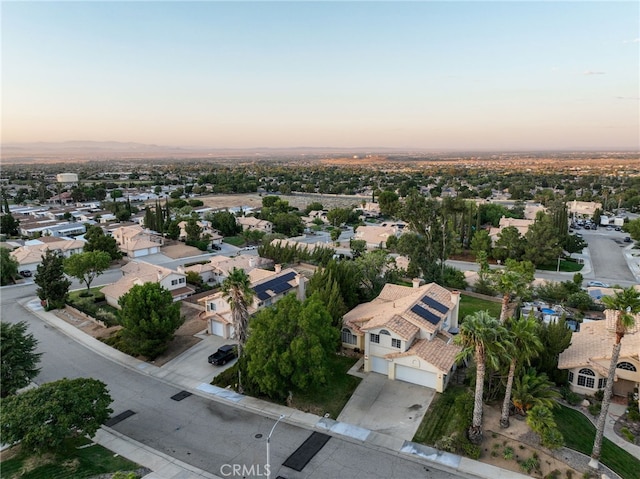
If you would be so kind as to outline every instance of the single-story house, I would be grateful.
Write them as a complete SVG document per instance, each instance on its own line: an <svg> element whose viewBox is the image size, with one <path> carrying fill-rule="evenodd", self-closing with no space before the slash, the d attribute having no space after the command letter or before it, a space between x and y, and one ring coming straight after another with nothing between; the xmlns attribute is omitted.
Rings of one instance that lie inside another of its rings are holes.
<svg viewBox="0 0 640 479"><path fill-rule="evenodd" d="M520 236L524 236L527 232L530 226L534 224L535 220L525 219L508 218L504 216L500 219L498 227L491 227L489 231L489 236L493 245L497 241L499 236L503 229L510 227L514 227L519 231Z"/></svg>
<svg viewBox="0 0 640 479"><path fill-rule="evenodd" d="M412 287L387 284L376 299L368 303L360 304L343 317L342 347L364 351L364 371L383 374L390 379L400 380L434 389L438 392L443 392L456 366L455 356L462 349L452 343L453 335L458 332L459 292L452 292L434 283L419 286L420 281L415 279Z"/></svg>
<svg viewBox="0 0 640 479"><path fill-rule="evenodd" d="M559 355L558 368L568 371L568 380L570 389L576 393L592 395L597 391L605 388L610 364L612 350L615 340L614 334L607 329L607 325L615 321L618 312L614 310L605 310L605 320L585 322L581 325L580 331L572 334L571 345ZM613 394L625 397L636 388L640 387L640 332L633 334L626 334L621 341L621 349L614 379ZM636 325L640 325L640 314L635 317Z"/></svg>
<svg viewBox="0 0 640 479"><path fill-rule="evenodd" d="M213 256L210 260L210 264L212 268L211 275L214 281L220 283L226 279L231 271L235 268L244 270L248 275L254 268L263 268L272 265L274 261L254 255L248 255L242 254L234 257L229 257L222 255Z"/></svg>
<svg viewBox="0 0 640 479"><path fill-rule="evenodd" d="M385 248L387 239L392 236L399 237L402 233L403 229L394 223L390 225L382 226L371 226L367 225L358 227L353 238L356 240L363 240L366 242L367 248Z"/></svg>

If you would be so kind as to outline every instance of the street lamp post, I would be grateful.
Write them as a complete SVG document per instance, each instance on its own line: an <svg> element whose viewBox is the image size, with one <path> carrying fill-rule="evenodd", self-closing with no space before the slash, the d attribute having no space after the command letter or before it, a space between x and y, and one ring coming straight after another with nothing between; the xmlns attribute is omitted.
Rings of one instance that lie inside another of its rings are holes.
<svg viewBox="0 0 640 479"><path fill-rule="evenodd" d="M281 420L285 418L285 414L281 414L278 419L273 426L267 438L266 444L267 454L267 461L266 466L267 464L267 479L271 479L270 453L270 440L273 433L276 427Z"/></svg>

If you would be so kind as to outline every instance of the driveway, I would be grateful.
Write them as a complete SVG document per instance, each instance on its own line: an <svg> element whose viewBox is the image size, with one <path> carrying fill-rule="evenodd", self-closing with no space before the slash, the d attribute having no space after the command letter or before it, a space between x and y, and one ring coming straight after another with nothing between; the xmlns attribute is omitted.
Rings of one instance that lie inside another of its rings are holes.
<svg viewBox="0 0 640 479"><path fill-rule="evenodd" d="M411 441L435 395L435 390L399 381L390 380L381 374L368 372L336 420L357 426L405 440Z"/></svg>

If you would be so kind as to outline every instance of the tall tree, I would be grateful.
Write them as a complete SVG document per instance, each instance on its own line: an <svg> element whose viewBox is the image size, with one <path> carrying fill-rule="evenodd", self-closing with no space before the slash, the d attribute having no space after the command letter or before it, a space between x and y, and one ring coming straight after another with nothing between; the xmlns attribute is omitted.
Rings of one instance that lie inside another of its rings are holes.
<svg viewBox="0 0 640 479"><path fill-rule="evenodd" d="M615 339L612 351L606 385L602 402L600 414L596 423L596 433L589 466L594 469L598 469L605 424L613 390L614 379L621 348L621 342L625 335L635 329L640 311L640 293L633 286L616 292L614 296L603 296L602 301L605 306L606 321L614 324L613 331L615 335Z"/></svg>
<svg viewBox="0 0 640 479"><path fill-rule="evenodd" d="M459 334L454 338L454 342L463 348L457 356L457 360L466 360L472 356L476 366L476 380L472 423L468 432L469 441L478 445L482 440L483 434L482 423L484 383L485 372L487 365L495 369L499 363L499 352L504 349L500 340L506 336L506 331L500 322L486 311L480 311L466 317L461 325Z"/></svg>
<svg viewBox="0 0 640 479"><path fill-rule="evenodd" d="M188 220L185 226L186 242L190 243L194 243L200 241L203 229L198 223L197 218L192 216Z"/></svg>
<svg viewBox="0 0 640 479"><path fill-rule="evenodd" d="M531 263L527 261L519 262L511 259L507 259L504 268L492 271L490 277L492 288L502 294L502 303L501 308L500 321L504 323L508 315L508 306L512 296L521 296L531 284L534 278L535 269Z"/></svg>
<svg viewBox="0 0 640 479"><path fill-rule="evenodd" d="M562 248L560 244L560 239L557 237L555 227L551 216L541 211L537 213L535 222L529 228L525 236L524 259L529 261L536 266L547 264L553 264L558 258L562 252Z"/></svg>
<svg viewBox="0 0 640 479"><path fill-rule="evenodd" d="M46 302L47 309L54 309L63 307L67 298L71 281L66 278L64 274L64 259L60 253L56 251L48 249L42 259L41 264L37 266L37 270L34 281L39 287L35 292L41 300Z"/></svg>
<svg viewBox="0 0 640 479"><path fill-rule="evenodd" d="M120 315L120 322L122 326L121 337L129 351L153 359L166 350L168 343L173 339L175 331L183 324L185 318L180 315L180 304L173 301L172 294L158 283L147 282L141 285L136 285L120 298L118 302L121 308Z"/></svg>
<svg viewBox="0 0 640 479"><path fill-rule="evenodd" d="M96 225L94 225L89 227L84 236L86 241L83 250L84 252L101 251L108 253L112 261L113 260L117 260L123 257L115 239L111 236L105 235L101 227Z"/></svg>
<svg viewBox="0 0 640 479"><path fill-rule="evenodd" d="M518 319L512 318L506 321L505 324L508 334L505 345L510 357L509 364L509 369L500 422L500 426L504 428L509 427L509 413L511 402L511 396L514 379L518 365L525 363L529 364L532 357L536 356L542 348L542 344L537 333L538 327L538 323L536 319L532 317L522 317Z"/></svg>
<svg viewBox="0 0 640 479"><path fill-rule="evenodd" d="M109 406L112 401L105 383L91 378L78 378L76 379L61 379L1 400L0 431L3 441L8 444L19 442L23 450L39 453L58 450L66 438L84 436L92 437L95 433L107 420L113 411Z"/></svg>
<svg viewBox="0 0 640 479"><path fill-rule="evenodd" d="M261 310L252 321L251 334L246 344L247 371L250 379L262 393L274 398L283 399L289 391L308 391L326 385L330 372L329 359L335 352L339 338L339 330L332 326L331 316L320 300L314 294L302 303L291 294L281 299L271 308Z"/></svg>
<svg viewBox="0 0 640 479"><path fill-rule="evenodd" d="M4 234L8 236L14 236L18 235L19 220L16 220L10 212L9 213L5 213L0 216L0 233Z"/></svg>
<svg viewBox="0 0 640 479"><path fill-rule="evenodd" d="M248 308L253 300L254 292L251 288L249 277L245 271L234 267L231 272L221 285L221 289L223 296L228 302L231 309L234 332L234 337L238 342L238 386L239 392L243 393L241 368L240 364L244 346L247 340L248 324L249 315Z"/></svg>
<svg viewBox="0 0 640 479"><path fill-rule="evenodd" d="M27 323L22 321L14 324L0 322L0 367L1 371L0 378L0 397L5 397L14 394L20 389L29 385L32 379L36 377L41 369L37 367L42 353L35 353L38 342L31 333L27 333Z"/></svg>
<svg viewBox="0 0 640 479"><path fill-rule="evenodd" d="M381 192L378 197L378 202L381 214L387 217L395 217L400 208L400 204L398 195L392 191L387 190Z"/></svg>
<svg viewBox="0 0 640 479"><path fill-rule="evenodd" d="M524 252L525 240L520 234L517 228L513 226L508 226L499 233L492 252L492 256L496 259L503 260L510 258L516 260L520 260Z"/></svg>
<svg viewBox="0 0 640 479"><path fill-rule="evenodd" d="M8 284L13 283L18 274L18 263L15 258L10 255L9 249L4 247L0 247L0 285L3 286Z"/></svg>
<svg viewBox="0 0 640 479"><path fill-rule="evenodd" d="M87 292L89 292L91 283L100 275L109 268L111 261L109 253L102 251L91 251L78 254L75 254L64 260L64 270L67 275L77 278L80 282L85 284L87 288Z"/></svg>

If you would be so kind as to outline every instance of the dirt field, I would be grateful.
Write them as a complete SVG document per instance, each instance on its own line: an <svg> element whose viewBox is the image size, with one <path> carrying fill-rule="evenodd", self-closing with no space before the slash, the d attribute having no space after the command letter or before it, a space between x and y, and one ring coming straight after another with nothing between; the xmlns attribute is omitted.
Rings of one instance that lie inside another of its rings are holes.
<svg viewBox="0 0 640 479"><path fill-rule="evenodd" d="M360 206L363 200L368 201L369 197L331 195L308 194L302 194L298 195L278 195L284 200L288 201L290 205L303 211L310 202L320 202L326 210L337 207ZM259 208L262 206L262 200L263 196L269 196L268 194L260 195L255 192L250 194L226 195L216 195L197 197L204 202L205 206L217 209L222 208L246 207Z"/></svg>

